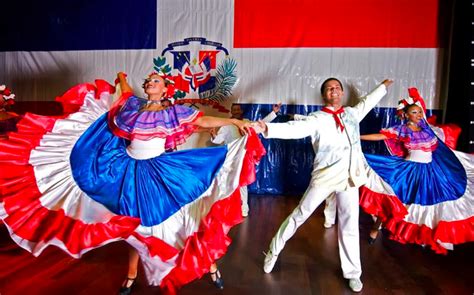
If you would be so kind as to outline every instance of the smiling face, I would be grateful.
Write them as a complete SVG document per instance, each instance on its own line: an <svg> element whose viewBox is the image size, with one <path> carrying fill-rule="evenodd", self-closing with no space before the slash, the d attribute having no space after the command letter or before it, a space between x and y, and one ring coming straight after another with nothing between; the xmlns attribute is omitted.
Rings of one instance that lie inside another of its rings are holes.
<svg viewBox="0 0 474 295"><path fill-rule="evenodd" d="M322 96L324 101L327 106L339 107L342 105L342 101L344 94L344 92L342 86L339 81L335 80L329 80L324 83L324 84L322 88Z"/></svg>
<svg viewBox="0 0 474 295"><path fill-rule="evenodd" d="M166 87L164 79L158 75L153 75L146 79L144 84L145 85L143 85L145 93L149 96L149 99L159 99L165 95L167 91L167 87Z"/></svg>
<svg viewBox="0 0 474 295"><path fill-rule="evenodd" d="M409 122L411 122L415 124L418 124L423 118L423 111L420 106L414 105L412 105L408 107L405 113L405 115Z"/></svg>

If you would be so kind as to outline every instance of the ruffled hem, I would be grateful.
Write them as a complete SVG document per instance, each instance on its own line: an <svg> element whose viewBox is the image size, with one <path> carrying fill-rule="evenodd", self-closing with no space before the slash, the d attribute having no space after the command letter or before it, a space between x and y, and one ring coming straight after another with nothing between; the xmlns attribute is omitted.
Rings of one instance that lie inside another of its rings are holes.
<svg viewBox="0 0 474 295"><path fill-rule="evenodd" d="M409 222L404 219L408 212L406 208L396 196L374 192L366 187L362 187L360 191L360 205L366 213L374 215L380 218L384 227L388 230L390 234L389 238L403 244L412 243L429 246L438 254L447 254L446 244L450 244L455 245L474 241L474 216L463 220L449 221L440 221L432 228L423 224L417 224Z"/></svg>
<svg viewBox="0 0 474 295"><path fill-rule="evenodd" d="M425 225L420 225L404 221L405 220L389 220L384 226L390 233L390 239L391 239L404 244L408 243L412 243L429 246L438 254L447 254L447 248L442 244L451 244L455 245L474 241L474 217L472 217L467 219L448 222L449 221L440 221L435 228L431 228Z"/></svg>
<svg viewBox="0 0 474 295"><path fill-rule="evenodd" d="M379 217L383 223L393 219L398 220L402 220L406 216L408 212L405 207L396 196L385 194L375 192L364 186L362 186L360 190L360 205L366 213Z"/></svg>
<svg viewBox="0 0 474 295"><path fill-rule="evenodd" d="M74 219L66 215L63 210L53 211L49 210L41 205L40 201L30 201L24 203L24 207L18 210L6 204L0 208L0 215L3 222L8 229L13 240L20 246L31 253L36 256L40 255L44 249L51 245L57 246L70 255L75 258L79 258L85 253L93 249L107 244L114 241L127 239L131 235L140 223L139 219L123 216L114 216L108 222L91 224L87 224L79 220ZM17 198L24 198L22 195ZM9 213L5 213L8 209Z"/></svg>
<svg viewBox="0 0 474 295"><path fill-rule="evenodd" d="M130 140L136 139L141 140L149 140L155 138L165 138L169 141L174 140L176 141L175 147L176 146L185 142L186 138L190 136L198 127L192 124L199 118L203 116L202 112L197 112L190 117L180 120L178 127L168 128L160 126L153 129L147 130L143 130L143 129L139 131L135 130L131 133L123 130L115 124L109 124L113 133L117 136Z"/></svg>
<svg viewBox="0 0 474 295"><path fill-rule="evenodd" d="M394 156L405 157L408 153L408 152L405 147L404 148L403 142L408 142L409 140L408 138L404 137L400 137L390 129L383 129L379 132L387 137L387 138L384 142L390 154Z"/></svg>
<svg viewBox="0 0 474 295"><path fill-rule="evenodd" d="M438 140L425 121L421 121L420 124L422 131L427 131L422 133L412 131L406 124L396 126L381 130L380 133L386 136L387 138L384 142L391 155L398 156L404 158L408 154L408 150L421 150L427 152L432 152L436 150L438 145Z"/></svg>
<svg viewBox="0 0 474 295"><path fill-rule="evenodd" d="M166 137L165 148L167 150L172 150L176 149L177 146L180 145L184 144L189 137L199 128L197 127L199 126L191 124L193 123L199 118L203 116L202 112L198 112L196 116L195 116L188 122L183 123L181 128L172 134Z"/></svg>
<svg viewBox="0 0 474 295"><path fill-rule="evenodd" d="M108 116L109 127L116 136L130 140L136 139L141 140L149 140L155 138L166 138L165 147L166 150L173 150L179 145L184 143L189 136L193 134L198 127L193 124L199 117L203 116L202 112L179 105L174 105L158 112L149 112L151 111L139 112L140 109L147 100L135 96L131 93L127 92L122 94L117 105L113 107Z"/></svg>
<svg viewBox="0 0 474 295"><path fill-rule="evenodd" d="M176 265L172 270L162 281L160 285L161 289L166 293L173 294L184 285L196 279L200 278L205 274L209 272L210 266L227 252L228 246L232 243L228 233L232 227L243 221L241 210L241 200L238 188L231 196L215 203L207 216L202 221L199 230L191 236L187 238L183 249L178 255L176 261Z"/></svg>
<svg viewBox="0 0 474 295"><path fill-rule="evenodd" d="M251 183L255 180L255 166L266 152L257 135L252 130L247 140L246 151L240 177L239 185L232 195L215 203L208 214L202 221L200 225L199 230L187 239L184 247L177 259L177 265L164 279L160 285L165 292L173 293L178 288L196 279L209 272L210 266L227 252L227 249L231 242L228 233L232 227L243 221L241 205L240 187L245 186Z"/></svg>
<svg viewBox="0 0 474 295"><path fill-rule="evenodd" d="M448 147L454 150L456 149L458 139L460 134L462 130L459 126L453 123L443 124L436 124L437 118L436 114L426 119L429 124L442 130L441 135L441 136L437 134L444 142Z"/></svg>
<svg viewBox="0 0 474 295"><path fill-rule="evenodd" d="M43 195L38 186L33 165L30 164L31 151L37 147L45 134L52 131L56 120L66 116L54 117L39 116L32 114L26 114L17 125L18 131L10 134L9 141L0 141L0 202L0 217L9 230L12 237L20 246L37 256L49 245L56 245L72 256L77 258L89 250L118 239L125 239L132 234L139 225L139 219L125 216L116 216L109 214L103 222L90 223L68 216L62 207L50 208L45 207L40 199ZM81 84L68 91L67 95L76 94L79 98L69 104L66 109L78 109L77 104L84 102L84 98L88 92L95 88L90 84Z"/></svg>

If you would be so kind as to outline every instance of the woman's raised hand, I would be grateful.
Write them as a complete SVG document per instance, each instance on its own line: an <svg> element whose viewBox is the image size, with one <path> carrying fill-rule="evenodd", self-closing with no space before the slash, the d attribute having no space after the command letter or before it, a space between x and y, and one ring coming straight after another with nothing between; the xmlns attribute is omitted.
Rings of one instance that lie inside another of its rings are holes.
<svg viewBox="0 0 474 295"><path fill-rule="evenodd" d="M245 121L236 119L232 119L234 125L238 127L242 134L248 134L250 131L251 126L252 128L252 123L250 122Z"/></svg>

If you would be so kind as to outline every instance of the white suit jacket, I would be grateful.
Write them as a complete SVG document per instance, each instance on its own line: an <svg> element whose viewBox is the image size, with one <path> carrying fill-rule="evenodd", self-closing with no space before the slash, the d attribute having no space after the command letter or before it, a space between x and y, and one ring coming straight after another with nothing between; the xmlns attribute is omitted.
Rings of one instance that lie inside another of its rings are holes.
<svg viewBox="0 0 474 295"><path fill-rule="evenodd" d="M381 99L387 92L386 88L382 83L369 94L361 99L354 107L345 107L343 113L338 116L345 127L343 131L337 128L333 115L322 111L318 111L310 114L300 121L292 121L285 123L267 123L268 130L264 134L265 138L297 139L310 136L315 154L312 176L311 185L317 185L338 190L345 190L349 187L358 187L362 185L366 182L367 178L364 172L364 158L360 143L359 123L367 114Z"/></svg>

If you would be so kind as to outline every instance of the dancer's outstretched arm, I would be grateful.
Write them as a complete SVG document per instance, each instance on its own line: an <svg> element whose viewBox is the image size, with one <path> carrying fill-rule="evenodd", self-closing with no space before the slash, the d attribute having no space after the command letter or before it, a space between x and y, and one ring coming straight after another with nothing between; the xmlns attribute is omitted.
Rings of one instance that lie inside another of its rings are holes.
<svg viewBox="0 0 474 295"><path fill-rule="evenodd" d="M387 138L387 136L383 134L379 133L375 133L377 134L371 134L361 135L360 138L362 140L371 141L375 141L386 140Z"/></svg>

